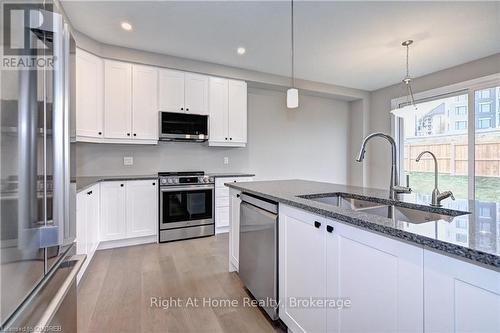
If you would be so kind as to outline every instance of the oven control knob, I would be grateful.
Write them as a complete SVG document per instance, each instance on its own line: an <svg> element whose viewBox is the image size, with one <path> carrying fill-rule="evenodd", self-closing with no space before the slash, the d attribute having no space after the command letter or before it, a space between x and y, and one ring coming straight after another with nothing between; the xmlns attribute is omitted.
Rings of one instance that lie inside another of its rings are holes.
<svg viewBox="0 0 500 333"><path fill-rule="evenodd" d="M167 179L163 178L161 178L160 181L161 184L167 184Z"/></svg>
<svg viewBox="0 0 500 333"><path fill-rule="evenodd" d="M214 182L214 178L212 177L210 177L209 180L209 182Z"/></svg>
<svg viewBox="0 0 500 333"><path fill-rule="evenodd" d="M173 183L173 179L172 178L168 178L168 183L171 184Z"/></svg>
<svg viewBox="0 0 500 333"><path fill-rule="evenodd" d="M179 179L177 178L175 178L174 181L174 183L178 184L179 183Z"/></svg>

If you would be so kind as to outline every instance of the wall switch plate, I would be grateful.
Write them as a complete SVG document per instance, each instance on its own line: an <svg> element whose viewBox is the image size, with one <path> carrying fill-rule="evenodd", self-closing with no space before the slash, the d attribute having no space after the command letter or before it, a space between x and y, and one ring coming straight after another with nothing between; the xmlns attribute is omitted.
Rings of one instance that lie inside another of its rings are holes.
<svg viewBox="0 0 500 333"><path fill-rule="evenodd" d="M133 164L133 157L124 157L123 160L123 164L126 166L132 166Z"/></svg>
<svg viewBox="0 0 500 333"><path fill-rule="evenodd" d="M225 165L229 164L229 158L228 157L224 157L224 163Z"/></svg>

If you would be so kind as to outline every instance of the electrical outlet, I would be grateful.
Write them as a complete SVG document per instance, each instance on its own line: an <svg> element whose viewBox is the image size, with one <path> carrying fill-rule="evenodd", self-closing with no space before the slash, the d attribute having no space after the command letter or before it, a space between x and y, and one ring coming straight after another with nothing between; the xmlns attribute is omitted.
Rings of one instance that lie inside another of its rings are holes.
<svg viewBox="0 0 500 333"><path fill-rule="evenodd" d="M228 157L224 157L224 164L227 165L229 164L229 158Z"/></svg>
<svg viewBox="0 0 500 333"><path fill-rule="evenodd" d="M132 166L133 164L133 157L124 157L123 160L123 164L126 166Z"/></svg>

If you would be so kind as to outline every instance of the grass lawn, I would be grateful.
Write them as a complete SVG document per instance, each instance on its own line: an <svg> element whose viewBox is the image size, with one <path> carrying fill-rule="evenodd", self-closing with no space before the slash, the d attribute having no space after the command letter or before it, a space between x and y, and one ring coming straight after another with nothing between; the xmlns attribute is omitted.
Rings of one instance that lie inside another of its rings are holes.
<svg viewBox="0 0 500 333"><path fill-rule="evenodd" d="M476 199L484 201L500 201L500 178L494 177L476 177ZM466 176L452 176L445 174L440 174L438 177L438 188L442 191L451 190L456 198L467 199L468 181ZM428 194L430 195L434 187L434 173L424 172L410 172L410 187L416 192Z"/></svg>

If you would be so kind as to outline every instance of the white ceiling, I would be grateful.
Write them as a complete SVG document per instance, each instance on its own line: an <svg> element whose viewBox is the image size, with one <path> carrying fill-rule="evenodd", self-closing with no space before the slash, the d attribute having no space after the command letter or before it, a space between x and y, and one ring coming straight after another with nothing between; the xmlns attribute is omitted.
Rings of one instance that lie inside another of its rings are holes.
<svg viewBox="0 0 500 333"><path fill-rule="evenodd" d="M406 39L414 39L415 43L410 52L410 72L416 77L500 52L500 2L303 2L295 2L296 76L304 79L368 90L375 90L401 81L404 75L405 49L399 44ZM225 2L119 1L63 1L64 7L72 23L76 29L99 41L110 44L282 75L290 76L290 3L283 1L249 2L229 1ZM133 31L127 32L120 28L120 21L129 21L133 26ZM239 46L244 46L248 52L243 56L238 56L235 49Z"/></svg>

